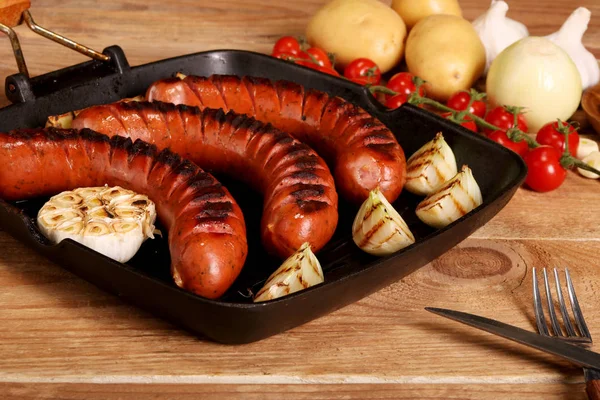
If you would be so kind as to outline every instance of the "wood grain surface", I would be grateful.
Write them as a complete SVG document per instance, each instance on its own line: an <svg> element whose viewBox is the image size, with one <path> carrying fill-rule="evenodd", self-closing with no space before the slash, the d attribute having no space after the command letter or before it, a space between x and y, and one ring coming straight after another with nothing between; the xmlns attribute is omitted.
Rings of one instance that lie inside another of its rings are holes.
<svg viewBox="0 0 600 400"><path fill-rule="evenodd" d="M13 399L150 399L167 398L190 399L360 399L472 399L503 398L586 399L582 371L558 359L424 312L424 306L453 308L491 317L534 331L531 290L531 267L569 267L592 335L600 335L599 293L600 289L600 242L599 183L570 173L562 188L543 195L522 188L499 215L457 247L415 273L369 297L329 315L264 341L240 346L219 345L194 336L97 289L32 252L6 234L0 231L0 398ZM38 24L98 50L119 43L133 65L204 50L226 48L268 52L278 36L302 34L307 21L324 1L280 2L275 0L161 1L34 0L30 11ZM583 42L600 58L600 1L512 0L509 16L526 23L533 35L544 35L555 31L575 6L587 6L594 17ZM21 26L17 28L30 73L34 76L86 60L84 56L52 43ZM8 40L0 35L0 74L4 76L17 72ZM466 18L472 19L488 6L488 0L460 0ZM9 102L0 95L0 106Z"/></svg>

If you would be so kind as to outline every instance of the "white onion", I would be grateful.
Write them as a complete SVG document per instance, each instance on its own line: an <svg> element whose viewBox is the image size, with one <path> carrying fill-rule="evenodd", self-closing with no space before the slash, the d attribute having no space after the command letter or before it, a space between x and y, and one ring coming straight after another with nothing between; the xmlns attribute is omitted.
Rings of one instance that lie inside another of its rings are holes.
<svg viewBox="0 0 600 400"><path fill-rule="evenodd" d="M304 243L297 251L285 260L277 270L270 275L266 282L254 298L253 302L260 302L279 298L290 294L324 282L324 275L320 264L317 258L312 251L308 243Z"/></svg>
<svg viewBox="0 0 600 400"><path fill-rule="evenodd" d="M401 216L388 201L382 193L376 188L369 193L369 196L363 203L355 217L352 228L353 239L356 245L364 251L370 254L378 256L384 256L392 254L414 243L415 239L407 224Z"/></svg>
<svg viewBox="0 0 600 400"><path fill-rule="evenodd" d="M428 142L420 148L407 160L405 189L414 194L427 196L434 192L437 187L455 176L458 171L454 153L444 139L442 133L438 132L433 140Z"/></svg>
<svg viewBox="0 0 600 400"><path fill-rule="evenodd" d="M435 193L431 194L418 204L416 210L417 217L426 224L439 229L444 227L457 220L482 204L482 194L469 166L464 165L459 173L453 178L440 187L437 188Z"/></svg>
<svg viewBox="0 0 600 400"><path fill-rule="evenodd" d="M491 103L495 105L508 105L525 107L525 116L530 132L536 132L545 124L559 119L566 120L573 115L580 103L582 92L581 78L578 69L566 52L548 39L539 37L527 37L513 44L500 53L493 62L488 73L486 84L487 93Z"/></svg>

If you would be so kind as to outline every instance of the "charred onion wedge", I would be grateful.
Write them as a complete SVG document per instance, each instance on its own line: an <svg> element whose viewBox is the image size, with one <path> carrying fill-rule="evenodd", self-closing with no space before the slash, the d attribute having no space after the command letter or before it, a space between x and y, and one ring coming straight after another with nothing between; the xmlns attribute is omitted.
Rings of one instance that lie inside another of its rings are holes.
<svg viewBox="0 0 600 400"><path fill-rule="evenodd" d="M458 173L450 180L441 186L432 194L419 203L416 210L416 214L420 220L430 226L437 228L442 228L455 221L483 203L480 189L469 167L464 165L459 173Z"/></svg>
<svg viewBox="0 0 600 400"><path fill-rule="evenodd" d="M444 139L442 133L438 132L434 139L426 143L409 158L407 162L407 179L405 185L406 190L414 194L427 196L433 193L436 188L456 175L458 171L454 153Z"/></svg>
<svg viewBox="0 0 600 400"><path fill-rule="evenodd" d="M378 189L370 191L368 198L362 205L357 214L353 223L352 230L353 239L356 245L364 251L370 254L378 256L383 256L391 254L414 243L415 239L412 233L404 220Z"/></svg>
<svg viewBox="0 0 600 400"><path fill-rule="evenodd" d="M278 298L302 290L320 283L324 282L324 275L320 264L317 258L311 250L309 243L304 243L298 250L282 263L280 267L270 275L266 282L254 298L254 302L261 302Z"/></svg>

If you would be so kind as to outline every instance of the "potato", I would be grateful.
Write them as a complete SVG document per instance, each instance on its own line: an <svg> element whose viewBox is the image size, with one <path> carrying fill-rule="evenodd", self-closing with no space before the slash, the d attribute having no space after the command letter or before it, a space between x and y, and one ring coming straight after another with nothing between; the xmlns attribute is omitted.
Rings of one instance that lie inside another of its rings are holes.
<svg viewBox="0 0 600 400"><path fill-rule="evenodd" d="M306 33L307 40L312 46L319 47L328 52L335 54L337 65L344 67L355 59L363 57L368 58L375 62L383 72L388 71L401 61L406 35L406 27L399 15L388 6L377 0L333 0L320 9L309 22Z"/></svg>
<svg viewBox="0 0 600 400"><path fill-rule="evenodd" d="M425 86L427 96L440 101L445 101L454 93L461 90L468 90L483 73L486 61L486 56L484 47L476 32L469 21L457 16L439 14L427 17L418 22L410 32L407 41L405 58L409 71L428 82Z"/></svg>
<svg viewBox="0 0 600 400"><path fill-rule="evenodd" d="M431 15L438 14L447 14L462 17L462 11L457 0L392 0L391 8L397 12L403 20L409 30L420 20Z"/></svg>

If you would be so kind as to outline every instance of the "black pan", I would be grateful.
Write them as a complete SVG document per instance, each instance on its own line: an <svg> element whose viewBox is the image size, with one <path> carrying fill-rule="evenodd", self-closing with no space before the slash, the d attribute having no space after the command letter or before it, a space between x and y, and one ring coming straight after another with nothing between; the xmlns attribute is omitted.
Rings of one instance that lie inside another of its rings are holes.
<svg viewBox="0 0 600 400"><path fill-rule="evenodd" d="M53 246L39 232L34 221L38 211L47 198L11 203L0 201L0 227L36 251L90 282L199 335L224 343L245 343L259 340L297 326L354 302L400 279L443 254L486 223L506 205L526 176L526 167L518 155L453 123L414 106L405 105L394 111L387 110L364 88L347 81L264 55L245 51L225 50L203 52L131 67L120 47L112 46L103 52L111 56L111 62L90 61L30 79L20 74L9 76L6 80L7 96L14 104L0 110L0 131L44 125L47 116L143 94L151 83L179 72L196 75L227 74L265 77L274 80L286 80L342 97L359 105L378 118L392 130L408 156L441 131L454 152L459 165L469 164L483 194L483 205L441 231L429 228L417 219L414 210L421 198L404 191L394 205L403 216L416 238L416 243L391 256L379 258L364 253L353 244L350 228L357 208L340 201L340 222L334 238L318 254L325 276L325 283L271 302L254 304L248 293L257 291L281 262L266 255L259 241L259 224L262 206L261 198L242 184L217 175L239 202L246 218L249 241L249 254L243 271L230 290L220 300L207 300L175 287L169 275L170 261L166 238L146 241L136 256L126 264L118 263L69 239Z"/></svg>

